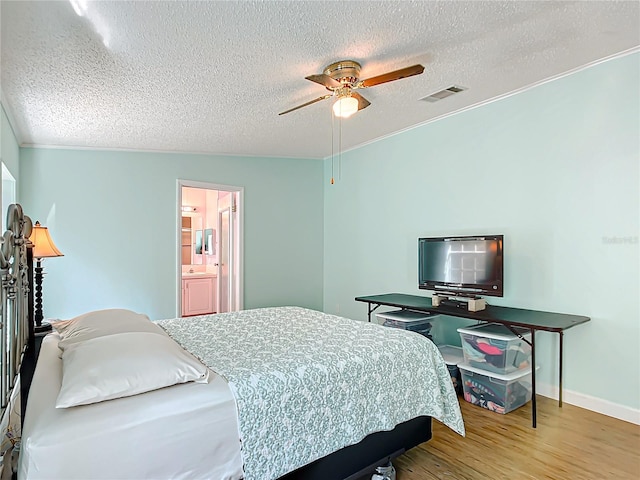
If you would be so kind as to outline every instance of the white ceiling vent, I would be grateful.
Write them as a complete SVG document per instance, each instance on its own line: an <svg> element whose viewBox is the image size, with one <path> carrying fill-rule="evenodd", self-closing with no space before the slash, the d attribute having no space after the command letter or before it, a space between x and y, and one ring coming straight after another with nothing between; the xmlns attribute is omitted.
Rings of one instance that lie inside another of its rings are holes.
<svg viewBox="0 0 640 480"><path fill-rule="evenodd" d="M421 99L422 100L433 103L465 90L468 88L460 86L454 85L442 90L434 93Z"/></svg>

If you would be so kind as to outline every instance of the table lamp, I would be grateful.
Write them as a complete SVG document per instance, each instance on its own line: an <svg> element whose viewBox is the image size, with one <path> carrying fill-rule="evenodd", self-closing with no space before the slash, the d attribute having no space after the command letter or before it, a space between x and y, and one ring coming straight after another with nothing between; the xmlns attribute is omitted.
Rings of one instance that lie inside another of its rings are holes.
<svg viewBox="0 0 640 480"><path fill-rule="evenodd" d="M42 292L43 268L41 262L42 258L64 256L56 247L49 234L48 228L41 226L37 220L29 240L33 243L33 258L37 260L35 270L35 323L34 332L39 333L50 331L52 327L48 322L43 322L42 297Z"/></svg>

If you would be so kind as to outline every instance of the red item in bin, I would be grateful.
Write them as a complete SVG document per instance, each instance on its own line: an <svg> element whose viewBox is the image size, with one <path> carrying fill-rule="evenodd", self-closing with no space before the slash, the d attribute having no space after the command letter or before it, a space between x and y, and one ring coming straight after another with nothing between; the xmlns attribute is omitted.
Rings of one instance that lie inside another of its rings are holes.
<svg viewBox="0 0 640 480"><path fill-rule="evenodd" d="M488 343L483 342L481 341L477 341L477 346L479 350L480 350L484 353L490 355L500 355L504 353L501 349Z"/></svg>

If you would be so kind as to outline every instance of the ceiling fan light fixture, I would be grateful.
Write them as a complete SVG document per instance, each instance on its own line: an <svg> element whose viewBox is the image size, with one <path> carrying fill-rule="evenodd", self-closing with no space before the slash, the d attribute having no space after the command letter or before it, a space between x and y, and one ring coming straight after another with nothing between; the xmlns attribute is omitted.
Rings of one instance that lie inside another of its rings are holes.
<svg viewBox="0 0 640 480"><path fill-rule="evenodd" d="M336 117L347 118L357 112L359 103L357 99L351 96L343 96L336 101L333 106L333 112Z"/></svg>

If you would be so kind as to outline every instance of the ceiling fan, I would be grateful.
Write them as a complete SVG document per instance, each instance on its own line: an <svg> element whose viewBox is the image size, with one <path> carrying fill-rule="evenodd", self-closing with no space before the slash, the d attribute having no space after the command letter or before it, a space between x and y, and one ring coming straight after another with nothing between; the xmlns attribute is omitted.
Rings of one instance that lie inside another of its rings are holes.
<svg viewBox="0 0 640 480"><path fill-rule="evenodd" d="M412 76L423 73L424 66L417 64L360 81L360 72L361 66L358 62L351 60L343 60L327 66L322 73L305 77L306 79L324 86L330 93L280 113L280 116L334 96L338 98L333 107L334 115L345 118L369 106L370 102L354 90L366 88Z"/></svg>

